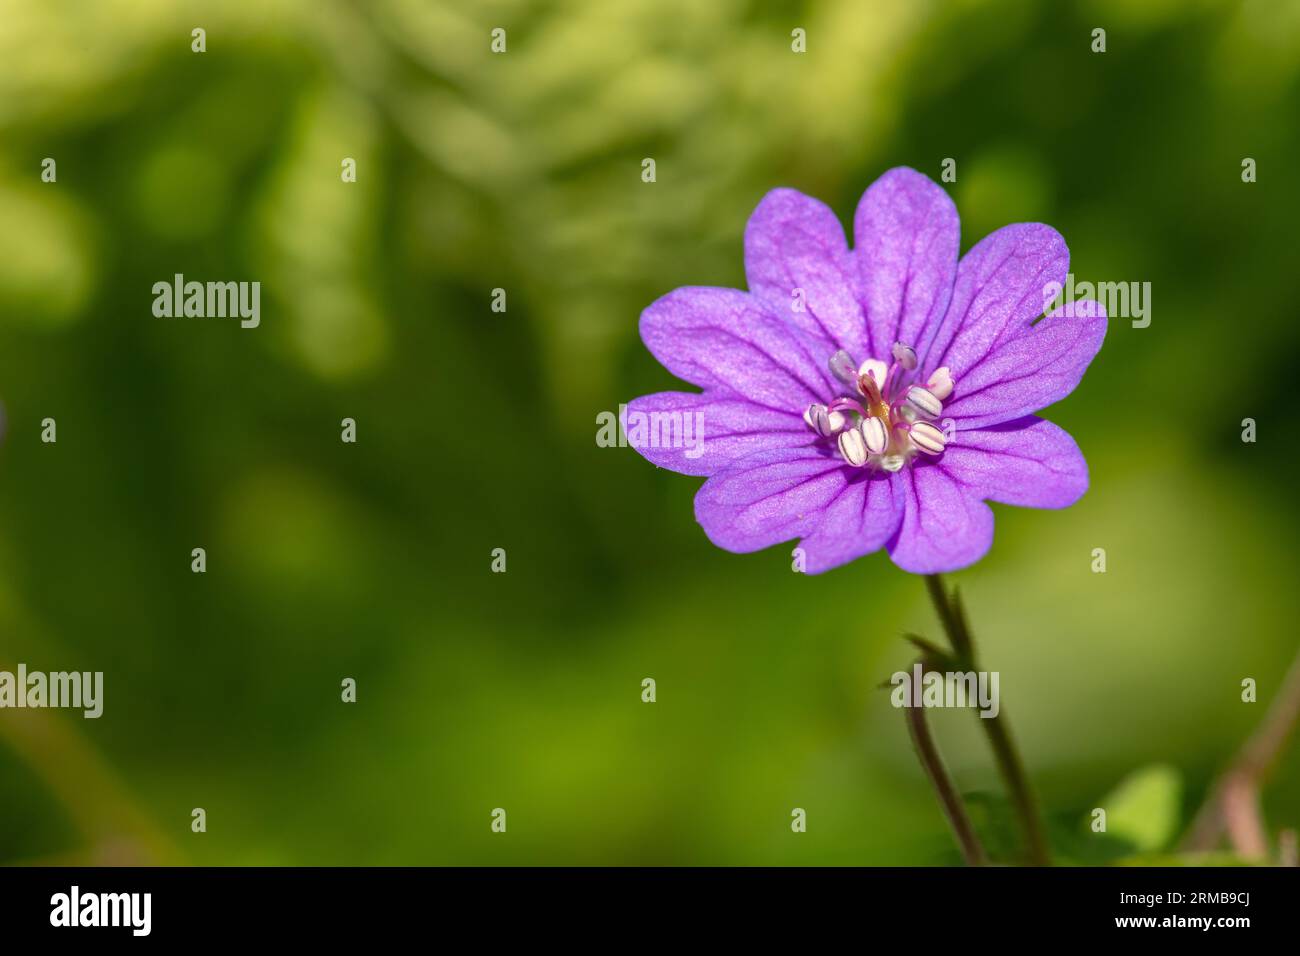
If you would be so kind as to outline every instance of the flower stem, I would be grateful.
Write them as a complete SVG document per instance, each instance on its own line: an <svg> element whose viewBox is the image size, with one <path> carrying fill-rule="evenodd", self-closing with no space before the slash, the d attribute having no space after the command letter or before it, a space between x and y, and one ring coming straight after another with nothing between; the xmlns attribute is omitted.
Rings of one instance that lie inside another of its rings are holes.
<svg viewBox="0 0 1300 956"><path fill-rule="evenodd" d="M987 856L977 837L964 805L945 767L929 729L923 707L906 707L904 710L911 738L921 763L938 796L941 807L954 833L967 865L972 866L987 866Z"/></svg>
<svg viewBox="0 0 1300 956"><path fill-rule="evenodd" d="M1001 708L995 717L980 717L979 722L988 736L1004 783L1008 790L1024 835L1029 863L1036 866L1049 866L1051 862L1045 831L1035 797L1005 716L1005 708ZM977 660L973 637L960 600L956 593L949 594L939 574L926 575L927 590L957 658L964 667L977 670Z"/></svg>

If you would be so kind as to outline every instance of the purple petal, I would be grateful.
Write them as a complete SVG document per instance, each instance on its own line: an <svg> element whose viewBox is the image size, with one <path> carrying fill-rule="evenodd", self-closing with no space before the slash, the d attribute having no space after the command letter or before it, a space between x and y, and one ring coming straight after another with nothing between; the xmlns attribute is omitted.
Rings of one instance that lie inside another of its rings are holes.
<svg viewBox="0 0 1300 956"><path fill-rule="evenodd" d="M823 511L843 491L847 481L848 470L842 461L816 446L800 448L764 451L737 461L705 482L695 499L695 515L713 544L727 550L743 553L758 550L814 532L822 520Z"/></svg>
<svg viewBox="0 0 1300 956"><path fill-rule="evenodd" d="M959 238L959 220L955 206L944 190L922 174L908 168L893 168L869 186L858 204L854 221L855 248L871 341L871 357L889 362L892 343L900 340L914 347L931 336L947 312L956 273Z"/></svg>
<svg viewBox="0 0 1300 956"><path fill-rule="evenodd" d="M805 573L817 574L883 548L898 529L903 515L903 501L898 483L888 475L848 471L845 486L824 510L819 529L801 541L799 546L805 553Z"/></svg>
<svg viewBox="0 0 1300 956"><path fill-rule="evenodd" d="M800 414L775 410L727 395L665 392L637 398L628 403L623 424L629 445L654 464L682 474L704 476L712 475L736 460L756 452L810 444L813 438Z"/></svg>
<svg viewBox="0 0 1300 956"><path fill-rule="evenodd" d="M815 360L797 331L770 314L762 304L743 291L718 288L690 287L677 289L655 301L641 315L640 329L643 342L661 363L676 376L701 387L717 389L778 410L801 414L810 402L825 402L835 391L825 367L825 357Z"/></svg>
<svg viewBox="0 0 1300 956"><path fill-rule="evenodd" d="M941 573L968 566L983 557L993 542L993 516L991 510L968 488L948 473L940 463L917 461L896 474L905 506L901 528L889 547L890 559L903 570L918 574Z"/></svg>
<svg viewBox="0 0 1300 956"><path fill-rule="evenodd" d="M949 310L935 337L924 350L926 372L946 364L957 380L1001 343L1027 329L1043 313L1050 300L1045 293L1049 284L1065 282L1069 263L1069 251L1061 235L1049 226L1033 223L1008 225L984 238L961 258Z"/></svg>
<svg viewBox="0 0 1300 956"><path fill-rule="evenodd" d="M958 378L954 398L945 405L944 414L957 422L959 428L977 428L1013 420L1042 409L1072 392L1100 347L1105 336L1107 319L1102 305L1089 301L1075 301L1076 316L1065 316L1060 308L1036 325L1006 339L976 365ZM1079 316L1077 311L1092 311L1095 315Z"/></svg>
<svg viewBox="0 0 1300 956"><path fill-rule="evenodd" d="M957 431L954 439L944 451L940 466L978 498L1019 506L1042 508L1065 508L1078 500L1088 487L1088 467L1073 437L1056 425L1033 415L1027 417L988 428Z"/></svg>
<svg viewBox="0 0 1300 956"><path fill-rule="evenodd" d="M828 206L793 189L777 189L768 193L750 217L744 236L745 265L749 290L777 316L788 320L819 343L827 357L838 349L845 349L860 363L866 356L868 344L863 313L855 293L856 267L847 245L842 225ZM803 311L794 310L796 288L803 291Z"/></svg>

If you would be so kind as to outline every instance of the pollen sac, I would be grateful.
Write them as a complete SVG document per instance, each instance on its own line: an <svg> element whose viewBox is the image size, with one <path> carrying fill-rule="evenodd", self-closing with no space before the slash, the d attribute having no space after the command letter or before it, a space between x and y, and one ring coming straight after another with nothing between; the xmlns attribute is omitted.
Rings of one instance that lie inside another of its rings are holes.
<svg viewBox="0 0 1300 956"><path fill-rule="evenodd" d="M906 344L900 342L896 342L892 350L894 358L902 368L908 371L916 370L918 363L916 351Z"/></svg>
<svg viewBox="0 0 1300 956"><path fill-rule="evenodd" d="M927 384L930 391L940 401L946 400L952 393L955 384L949 368L945 366L936 369L929 379Z"/></svg>
<svg viewBox="0 0 1300 956"><path fill-rule="evenodd" d="M830 437L843 429L845 422L845 416L837 411L831 411L824 405L815 403L808 406L803 417L806 424L821 437Z"/></svg>
<svg viewBox="0 0 1300 956"><path fill-rule="evenodd" d="M873 455L878 455L884 452L888 444L888 431L882 419L873 416L863 419L861 426L862 435L867 451Z"/></svg>
<svg viewBox="0 0 1300 956"><path fill-rule="evenodd" d="M908 389L906 401L906 405L920 417L928 419L937 418L942 412L942 404L938 397L927 388L920 386L913 386Z"/></svg>
<svg viewBox="0 0 1300 956"><path fill-rule="evenodd" d="M868 456L867 448L860 430L854 429L849 429L840 433L838 440L838 444L840 452L846 462L855 467L861 467L866 463Z"/></svg>
<svg viewBox="0 0 1300 956"><path fill-rule="evenodd" d="M946 444L943 432L933 425L926 422L917 422L911 426L909 433L912 443L922 452L932 455L938 455L943 452Z"/></svg>
<svg viewBox="0 0 1300 956"><path fill-rule="evenodd" d="M843 350L838 350L830 359L828 364L831 372L841 383L856 388L858 384L858 376L856 364L848 353Z"/></svg>

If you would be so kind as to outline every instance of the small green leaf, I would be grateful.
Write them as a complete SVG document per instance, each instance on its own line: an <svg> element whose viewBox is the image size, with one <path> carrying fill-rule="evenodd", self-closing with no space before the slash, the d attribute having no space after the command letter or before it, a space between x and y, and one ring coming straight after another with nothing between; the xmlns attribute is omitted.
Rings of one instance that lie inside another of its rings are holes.
<svg viewBox="0 0 1300 956"><path fill-rule="evenodd" d="M1167 765L1153 765L1131 773L1099 804L1106 813L1107 835L1127 841L1138 851L1149 852L1161 849L1175 836L1180 824L1182 782L1179 770Z"/></svg>

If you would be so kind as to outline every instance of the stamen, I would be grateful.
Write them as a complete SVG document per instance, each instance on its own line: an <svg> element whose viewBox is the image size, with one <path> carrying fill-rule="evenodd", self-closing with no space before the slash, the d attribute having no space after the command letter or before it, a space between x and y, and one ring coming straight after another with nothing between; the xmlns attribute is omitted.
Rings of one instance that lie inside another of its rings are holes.
<svg viewBox="0 0 1300 956"><path fill-rule="evenodd" d="M862 435L857 429L850 429L840 433L838 440L839 449L841 454L847 463L855 467L860 467L866 464L868 456L867 448Z"/></svg>
<svg viewBox="0 0 1300 956"><path fill-rule="evenodd" d="M942 403L930 390L922 386L914 385L908 389L906 401L906 405L917 414L924 418L935 419L942 413Z"/></svg>
<svg viewBox="0 0 1300 956"><path fill-rule="evenodd" d="M923 452L932 455L938 455L943 452L946 444L943 432L933 425L927 422L917 422L912 425L909 431L909 435L914 445Z"/></svg>
<svg viewBox="0 0 1300 956"><path fill-rule="evenodd" d="M945 366L935 370L928 380L928 387L935 397L941 401L946 400L952 393L955 384L949 368Z"/></svg>
<svg viewBox="0 0 1300 956"><path fill-rule="evenodd" d="M910 346L900 342L896 342L893 346L892 353L894 358L905 370L910 371L917 369L918 361L916 353Z"/></svg>
<svg viewBox="0 0 1300 956"><path fill-rule="evenodd" d="M845 350L840 350L830 357L828 365L833 376L843 384L853 387L857 387L858 383L857 365Z"/></svg>
<svg viewBox="0 0 1300 956"><path fill-rule="evenodd" d="M822 438L834 438L841 457L851 467L870 465L891 473L900 471L918 452L933 456L941 455L947 446L944 432L933 423L943 414L943 403L953 392L956 384L947 365L934 370L925 384L908 384L920 364L915 349L899 341L892 346L893 364L872 358L855 367L847 350L837 350L827 363L835 378L852 389L849 395L841 395L826 405L815 403L808 406L803 416L807 426Z"/></svg>
<svg viewBox="0 0 1300 956"><path fill-rule="evenodd" d="M873 455L878 455L883 453L887 447L889 438L888 431L883 420L874 416L864 418L861 424L862 434L867 451Z"/></svg>
<svg viewBox="0 0 1300 956"><path fill-rule="evenodd" d="M846 423L845 415L838 411L832 411L824 405L815 403L808 406L803 416L807 425L821 437L830 437L843 429Z"/></svg>
<svg viewBox="0 0 1300 956"><path fill-rule="evenodd" d="M847 410L851 410L864 417L868 414L866 410L860 403L853 399L848 397L839 397L828 406L829 412L841 412Z"/></svg>

